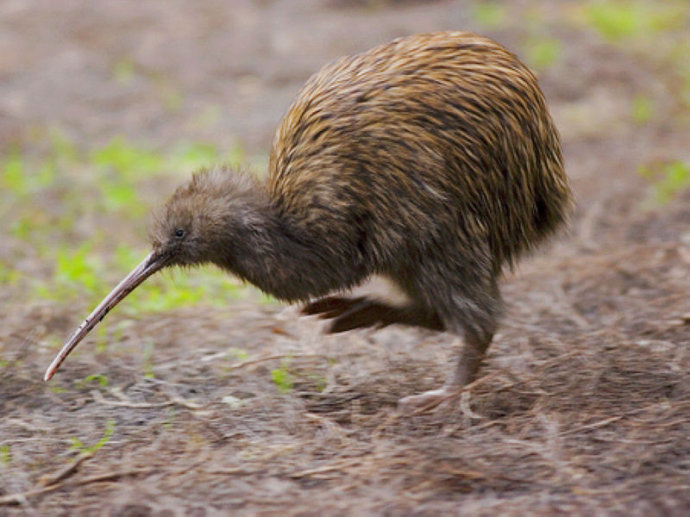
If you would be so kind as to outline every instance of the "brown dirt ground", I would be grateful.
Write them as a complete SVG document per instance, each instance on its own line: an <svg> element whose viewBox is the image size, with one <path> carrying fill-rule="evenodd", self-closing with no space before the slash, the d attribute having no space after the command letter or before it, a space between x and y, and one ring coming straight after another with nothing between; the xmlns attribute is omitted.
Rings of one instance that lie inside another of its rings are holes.
<svg viewBox="0 0 690 517"><path fill-rule="evenodd" d="M455 353L451 337L399 327L324 337L317 321L297 318L295 310L243 301L223 309L195 308L137 317L105 354L84 343L52 383L66 388L58 394L40 379L55 349L46 337L65 336L89 308L17 302L10 286L0 294L0 358L9 363L0 370L0 443L11 446L12 461L0 467L0 514L187 515L425 515L452 514L475 515L685 515L690 505L690 273L690 195L684 193L667 205L641 209L650 187L636 172L639 165L690 158L688 115L673 102L673 83L655 59L606 44L592 33L549 20L572 2L538 2L550 32L564 42L562 59L541 74L542 84L563 134L567 166L579 203L570 232L506 277L504 290L509 309L479 382L456 403L413 416L396 412L396 399L440 384ZM257 2L167 2L7 1L0 6L0 146L26 142L32 126L57 124L84 147L120 134L162 145L175 139L241 141L250 151L265 151L281 115L306 77L333 58L403 34L450 28L469 28L486 33L519 50L527 30L520 21L536 2L507 2L516 22L486 31L473 22L466 2ZM654 119L641 126L630 119L628 103L641 91L656 99ZM113 84L108 71L125 56L146 76L123 89ZM103 434L107 420L114 420L114 436L91 457L77 457L69 449L71 436L93 445ZM269 373L283 363L295 379L293 389L280 394ZM168 87L184 92L184 102L173 114L162 105L159 92ZM141 342L154 341L153 379L143 376ZM73 384L91 373L108 373L109 386ZM212 123L199 124L199 114L213 107L221 113ZM26 263L26 274L46 275L46 265ZM229 346L250 351L247 359L228 358ZM3 236L0 246L7 257L11 239ZM143 229L124 229L143 240Z"/></svg>

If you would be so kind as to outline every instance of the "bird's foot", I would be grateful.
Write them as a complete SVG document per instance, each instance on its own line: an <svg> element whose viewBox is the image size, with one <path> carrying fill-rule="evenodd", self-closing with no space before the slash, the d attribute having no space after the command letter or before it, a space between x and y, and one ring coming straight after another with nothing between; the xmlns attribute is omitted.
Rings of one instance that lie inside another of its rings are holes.
<svg viewBox="0 0 690 517"><path fill-rule="evenodd" d="M453 400L459 395L460 391L455 387L449 387L447 386L439 389L427 391L417 395L408 396L403 398L398 401L398 408L405 413L415 413L427 411L435 408L444 402Z"/></svg>

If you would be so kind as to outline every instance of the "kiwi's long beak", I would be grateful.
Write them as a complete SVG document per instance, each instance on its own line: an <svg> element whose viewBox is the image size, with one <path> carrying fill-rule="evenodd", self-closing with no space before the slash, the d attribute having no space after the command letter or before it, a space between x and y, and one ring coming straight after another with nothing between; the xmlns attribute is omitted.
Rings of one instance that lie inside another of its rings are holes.
<svg viewBox="0 0 690 517"><path fill-rule="evenodd" d="M65 344L47 369L43 379L46 381L50 380L61 364L78 344L106 315L116 305L147 278L166 265L165 257L152 251L142 262L138 265L109 293L76 330Z"/></svg>

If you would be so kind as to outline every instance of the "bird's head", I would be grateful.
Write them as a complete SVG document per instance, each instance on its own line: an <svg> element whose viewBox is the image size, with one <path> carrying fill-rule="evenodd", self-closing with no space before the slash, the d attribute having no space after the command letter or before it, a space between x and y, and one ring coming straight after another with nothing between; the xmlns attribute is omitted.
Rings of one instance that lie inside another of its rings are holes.
<svg viewBox="0 0 690 517"><path fill-rule="evenodd" d="M261 202L261 191L252 175L224 168L215 168L195 173L189 182L177 188L165 205L155 214L150 233L153 255L165 266L192 266L210 262L218 262L232 255L234 244L242 237L242 232L251 231L252 227L259 223L256 208Z"/></svg>
<svg viewBox="0 0 690 517"><path fill-rule="evenodd" d="M179 187L156 215L150 233L152 250L102 301L83 322L64 345L45 373L45 380L49 380L64 360L83 338L125 297L155 272L170 266L191 266L211 262L221 263L224 257L232 254L235 242L258 221L255 214L255 208L261 197L261 192L252 176L224 168L217 168L196 173L188 183Z"/></svg>

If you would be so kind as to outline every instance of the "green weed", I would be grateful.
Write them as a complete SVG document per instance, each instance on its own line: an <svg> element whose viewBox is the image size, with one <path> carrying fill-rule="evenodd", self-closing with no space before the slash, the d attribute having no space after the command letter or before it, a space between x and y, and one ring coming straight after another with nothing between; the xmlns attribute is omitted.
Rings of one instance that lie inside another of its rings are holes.
<svg viewBox="0 0 690 517"><path fill-rule="evenodd" d="M96 303L114 286L113 271L122 270L123 275L141 260L145 253L123 245L116 249L114 257L100 253L109 236L107 230L99 231L101 224L88 236L88 244L70 245L75 240L75 222L87 213L98 212L107 224L111 213L115 213L118 221L142 218L149 208L141 201L140 188L150 178L166 171L181 170L187 175L192 170L218 163L241 162L244 158L242 148L234 145L223 151L211 143L195 142L175 145L164 151L154 151L120 137L112 139L108 144L89 152L81 151L59 130L36 130L37 149L44 149L42 155L28 155L18 148L0 157L0 200L12 203L13 216L6 226L6 231L20 242L30 243L30 247L17 246L18 258L31 249L46 263L53 265L53 274L49 281L41 278L26 278L30 295L66 303L86 296L89 303ZM225 305L245 291L234 279L219 271L203 269L188 273L184 271L175 274L174 283L166 282L165 276L155 277L134 292L123 307L140 312L163 311L193 304ZM14 285L24 277L6 261L0 265L0 280L6 285ZM101 349L107 342L106 327L100 325L98 337ZM49 142L49 147L38 146L42 142Z"/></svg>
<svg viewBox="0 0 690 517"><path fill-rule="evenodd" d="M227 352L227 356L238 360L243 361L247 360L249 356L248 352L246 350L234 348L230 348Z"/></svg>
<svg viewBox="0 0 690 517"><path fill-rule="evenodd" d="M210 143L197 142L180 145L172 151L170 160L176 169L184 171L192 171L204 167L208 167L218 162L221 158L217 148L214 144Z"/></svg>
<svg viewBox="0 0 690 517"><path fill-rule="evenodd" d="M216 145L208 142L193 142L176 146L172 151L169 158L169 163L170 169L176 170L186 174L204 168L208 168L217 165L225 164L233 166L242 166L248 159L242 147L237 145L230 146L226 151L222 152L218 149ZM254 160L256 163L257 157L252 157L250 161Z"/></svg>
<svg viewBox="0 0 690 517"><path fill-rule="evenodd" d="M111 212L126 211L131 215L143 215L145 208L140 201L137 192L132 184L127 182L114 181L104 181L100 184L100 188L104 209Z"/></svg>
<svg viewBox="0 0 690 517"><path fill-rule="evenodd" d="M162 101L165 108L168 112L173 114L178 113L181 109L183 104L184 98L181 92L167 85L162 94Z"/></svg>
<svg viewBox="0 0 690 517"><path fill-rule="evenodd" d="M4 157L0 157L0 186L5 193L10 194L13 200L22 199L28 196L36 194L49 187L54 185L56 178L56 169L58 160L65 161L65 157L70 153L69 147L57 136L52 136L50 154L45 159L38 159L27 156L18 148L13 149Z"/></svg>
<svg viewBox="0 0 690 517"><path fill-rule="evenodd" d="M21 240L28 240L28 239L32 232L32 228L36 226L33 221L35 218L35 214L30 215L22 215L17 218L11 225L9 229L11 235Z"/></svg>
<svg viewBox="0 0 690 517"><path fill-rule="evenodd" d="M115 81L122 86L129 86L133 82L135 75L135 69L133 61L130 59L121 59L114 65L112 73Z"/></svg>
<svg viewBox="0 0 690 517"><path fill-rule="evenodd" d="M107 270L120 270L123 276L135 266L145 254L123 245L118 246L111 261L105 263L95 251L89 242L75 249L64 247L49 252L54 254L55 265L51 284L37 283L34 287L34 292L43 299L63 301L86 295L90 303L95 304L114 287L104 280ZM244 291L233 278L219 271L202 269L193 271L179 270L172 275L153 277L130 294L121 310L128 313L160 312L201 303L213 306L225 306L231 301L240 297ZM98 326L97 334L100 350L104 350L107 342L107 329L105 322ZM13 279L16 273L0 264L0 278ZM123 328L119 326L117 332L121 333ZM168 281L173 275L173 282Z"/></svg>
<svg viewBox="0 0 690 517"><path fill-rule="evenodd" d="M310 381L314 383L314 387L317 392L321 393L327 386L327 380L325 376L318 374L313 373L308 375Z"/></svg>
<svg viewBox="0 0 690 517"><path fill-rule="evenodd" d="M92 252L92 246L88 242L73 250L63 246L56 251L55 262L54 281L57 295L67 297L86 293L91 298L98 298L108 288L103 280L104 265L99 256Z"/></svg>
<svg viewBox="0 0 690 517"><path fill-rule="evenodd" d="M279 392L286 393L291 390L294 384L294 380L293 377L288 370L288 366L289 362L287 360L282 363L280 367L275 369L271 370L271 377L273 382L277 388Z"/></svg>
<svg viewBox="0 0 690 517"><path fill-rule="evenodd" d="M529 38L525 44L526 60L530 66L538 70L542 70L551 66L560 58L562 51L562 43L557 39L552 37L535 35Z"/></svg>
<svg viewBox="0 0 690 517"><path fill-rule="evenodd" d="M58 394L65 393L68 391L66 388L57 385L53 385L49 387L49 388L52 393Z"/></svg>
<svg viewBox="0 0 690 517"><path fill-rule="evenodd" d="M28 190L28 177L26 171L23 157L16 150L11 152L2 165L2 175L0 178L0 185L15 196L22 196L26 194Z"/></svg>
<svg viewBox="0 0 690 517"><path fill-rule="evenodd" d="M10 464L12 459L11 456L10 446L6 444L2 444L4 445L0 445L0 464L1 464L6 467Z"/></svg>
<svg viewBox="0 0 690 517"><path fill-rule="evenodd" d="M84 389L94 382L96 382L99 386L104 388L108 386L109 382L107 376L103 374L91 374L80 380L75 380L74 383L75 387L79 389Z"/></svg>
<svg viewBox="0 0 690 517"><path fill-rule="evenodd" d="M166 413L166 417L162 425L167 430L172 430L174 426L174 422L176 415L176 411L174 407L168 407Z"/></svg>
<svg viewBox="0 0 690 517"><path fill-rule="evenodd" d="M108 419L102 437L94 444L90 446L85 446L79 438L75 437L70 437L69 439L71 443L70 450L83 453L93 454L108 443L114 432L115 425L113 419Z"/></svg>
<svg viewBox="0 0 690 517"><path fill-rule="evenodd" d="M653 201L658 204L665 204L672 200L678 193L690 187L690 162L685 162L677 160L667 164L660 168L656 169L652 169L648 167L644 167L640 169L640 173L652 182L653 194Z"/></svg>
<svg viewBox="0 0 690 517"><path fill-rule="evenodd" d="M611 42L618 42L675 28L682 24L682 17L678 16L683 3L669 2L655 2L657 3L623 0L594 0L587 3L584 10L584 19L587 24L595 29L607 40Z"/></svg>
<svg viewBox="0 0 690 517"><path fill-rule="evenodd" d="M16 285L19 280L20 276L19 272L4 263L5 262L0 261L0 285L11 286Z"/></svg>
<svg viewBox="0 0 690 517"><path fill-rule="evenodd" d="M267 293L261 292L259 298L258 303L264 305L273 305L281 303L275 298Z"/></svg>
<svg viewBox="0 0 690 517"><path fill-rule="evenodd" d="M654 114L654 106L653 101L643 94L639 94L633 99L631 109L631 114L634 121L638 124L642 125L650 121Z"/></svg>
<svg viewBox="0 0 690 517"><path fill-rule="evenodd" d="M95 336L95 344L94 348L97 353L105 353L107 350L108 342L109 342L108 338L109 328L110 326L108 321L103 321L94 329L93 333Z"/></svg>
<svg viewBox="0 0 690 517"><path fill-rule="evenodd" d="M193 120L193 124L198 126L202 128L207 128L215 126L221 118L223 110L217 105L208 105L204 108L195 116Z"/></svg>
<svg viewBox="0 0 690 517"><path fill-rule="evenodd" d="M88 383L94 381L95 381L102 387L107 387L109 383L109 382L106 375L102 374L91 374L84 378L84 383Z"/></svg>
<svg viewBox="0 0 690 517"><path fill-rule="evenodd" d="M162 171L164 164L164 159L160 154L134 145L130 143L123 137L115 137L105 146L92 152L90 156L90 162L96 166L108 170L113 170L132 183L142 175L158 173Z"/></svg>
<svg viewBox="0 0 690 517"><path fill-rule="evenodd" d="M79 153L75 145L57 128L52 128L48 133L48 137L50 141L51 145L49 160L58 165L72 164L79 161L80 157Z"/></svg>
<svg viewBox="0 0 690 517"><path fill-rule="evenodd" d="M154 343L151 341L145 341L142 353L144 376L146 378L152 379L155 377L153 369L154 365Z"/></svg>
<svg viewBox="0 0 690 517"><path fill-rule="evenodd" d="M508 18L508 11L506 7L497 2L487 1L477 2L472 4L471 9L471 16L479 25L487 29L497 28L505 25Z"/></svg>

